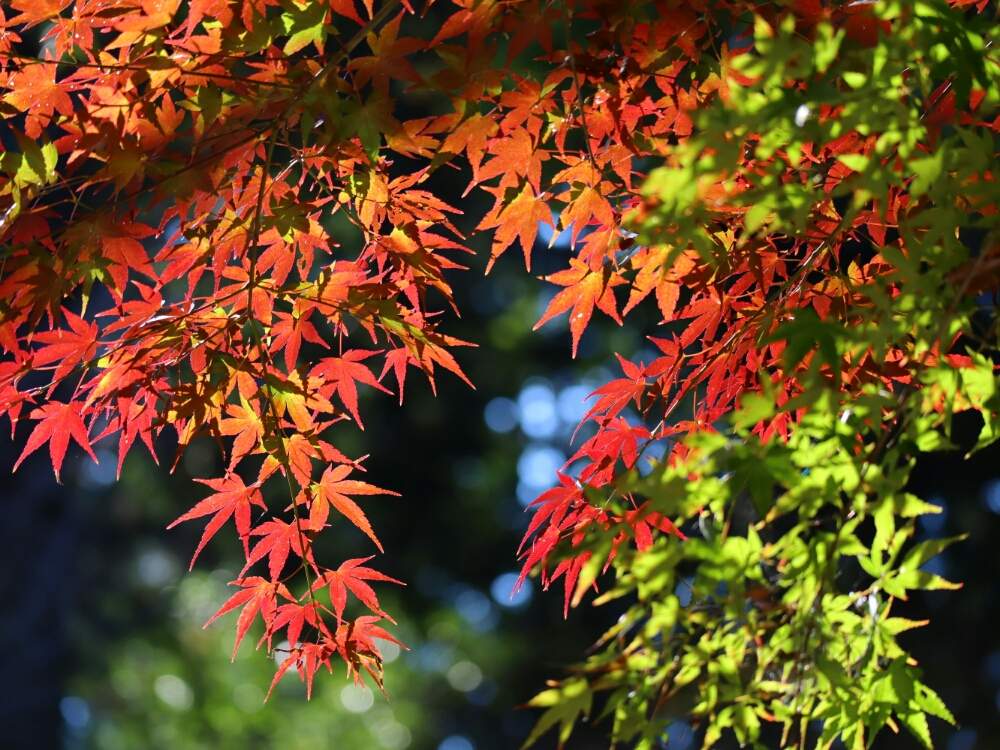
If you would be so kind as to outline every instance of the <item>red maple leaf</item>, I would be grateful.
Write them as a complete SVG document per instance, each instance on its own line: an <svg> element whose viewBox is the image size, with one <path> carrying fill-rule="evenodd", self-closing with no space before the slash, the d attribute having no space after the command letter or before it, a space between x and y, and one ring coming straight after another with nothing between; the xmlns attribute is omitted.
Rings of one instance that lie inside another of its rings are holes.
<svg viewBox="0 0 1000 750"><path fill-rule="evenodd" d="M36 334L33 340L46 345L32 352L32 363L35 368L59 362L52 376L52 383L50 390L80 363L93 357L97 347L98 329L95 323L86 321L65 308L63 314L70 326L70 330L58 328Z"/></svg>
<svg viewBox="0 0 1000 750"><path fill-rule="evenodd" d="M67 117L73 115L73 101L65 87L56 81L57 65L49 62L28 64L21 70L13 74L8 84L9 91L4 97L5 101L17 109L27 113L25 132L30 138L39 138L55 112Z"/></svg>
<svg viewBox="0 0 1000 750"><path fill-rule="evenodd" d="M630 402L634 401L638 404L647 387L645 368L634 363L616 354L619 363L623 370L625 377L612 380L592 392L589 396L598 396L596 403L590 408L581 421L581 424L595 417L601 417L601 421L606 421L618 415Z"/></svg>
<svg viewBox="0 0 1000 750"><path fill-rule="evenodd" d="M290 522L279 520L270 520L253 529L249 535L263 537L253 548L247 557L246 563L240 574L242 576L251 567L266 556L268 560L270 579L277 582L291 551L315 567L309 542L305 535L305 524L296 519Z"/></svg>
<svg viewBox="0 0 1000 750"><path fill-rule="evenodd" d="M546 202L536 196L530 185L526 184L519 194L508 204L498 202L497 208L483 219L478 229L496 228L494 239L486 271L489 272L497 259L516 239L520 239L525 262L526 269L530 271L531 263L531 252L535 242L540 223L545 223L554 228L551 212Z"/></svg>
<svg viewBox="0 0 1000 750"><path fill-rule="evenodd" d="M293 601L279 606L268 631L264 636L270 644L270 637L282 627L286 627L286 637L291 647L296 647L299 641L303 627L307 624L328 636L330 635L319 612L317 603L311 602L303 605Z"/></svg>
<svg viewBox="0 0 1000 750"><path fill-rule="evenodd" d="M47 442L49 442L49 450L56 479L60 482L60 472L70 438L83 448L97 464L98 460L91 447L88 431L80 413L80 405L72 402L68 403L50 401L31 412L30 417L39 420L26 442L24 449L14 465L15 472L25 458Z"/></svg>
<svg viewBox="0 0 1000 750"><path fill-rule="evenodd" d="M218 618L238 607L242 607L237 622L236 637L232 654L234 661L240 644L259 611L265 623L272 623L276 611L278 595L290 600L294 600L290 593L283 584L271 582L260 577L253 576L232 581L229 585L238 585L243 589L232 595L206 622L203 627L207 627Z"/></svg>
<svg viewBox="0 0 1000 750"><path fill-rule="evenodd" d="M311 372L311 376L320 376L336 384L336 389L338 396L360 428L364 429L358 410L358 396L356 382L366 384L383 392L391 394L389 390L382 385L368 368L359 363L380 352L368 350L354 349L347 352L342 357L330 357L322 359Z"/></svg>
<svg viewBox="0 0 1000 750"><path fill-rule="evenodd" d="M309 486L312 474L312 460L320 455L317 448L308 438L296 432L285 441L284 449L293 475L300 486Z"/></svg>
<svg viewBox="0 0 1000 750"><path fill-rule="evenodd" d="M381 618L373 615L362 615L351 621L341 623L337 629L335 643L348 662L348 675L357 674L356 668L359 664L381 687L381 675L370 662L371 657L381 661L381 652L375 639L391 642L405 649L407 647L377 624ZM368 660L357 659L358 655L369 657Z"/></svg>
<svg viewBox="0 0 1000 750"><path fill-rule="evenodd" d="M381 609L376 594L366 581L388 582L405 586L402 582L363 565L372 557L345 560L336 570L327 570L313 585L313 591L328 586L331 603L338 620L341 621L347 600L348 590L373 613L391 620Z"/></svg>
<svg viewBox="0 0 1000 750"><path fill-rule="evenodd" d="M235 516L237 532L243 544L245 553L248 549L251 520L251 504L267 510L257 483L246 486L239 475L231 474L225 477L216 479L194 479L217 491L196 504L193 508L176 519L166 527L170 529L183 522L208 515L214 514L206 527L190 562L189 569L192 569L199 554L209 541L230 518Z"/></svg>
<svg viewBox="0 0 1000 750"><path fill-rule="evenodd" d="M399 37L400 24L403 17L402 13L382 27L378 34L370 33L366 39L373 55L354 57L349 64L349 68L355 71L357 85L363 85L371 80L378 91L386 93L390 79L410 81L418 81L419 77L408 58L413 53L426 47L424 41L410 37Z"/></svg>
<svg viewBox="0 0 1000 750"><path fill-rule="evenodd" d="M72 0L11 0L10 5L12 9L22 12L18 15L13 17L7 22L11 25L25 23L27 28L59 15L65 8L71 4Z"/></svg>
<svg viewBox="0 0 1000 750"><path fill-rule="evenodd" d="M328 672L332 673L332 666L330 660L336 651L329 643L304 643L300 647L291 649L290 653L281 664L273 677L271 685L265 698L265 702L269 699L274 688L290 668L294 666L301 680L305 682L307 699L311 699L311 691L315 675L320 666L325 666Z"/></svg>

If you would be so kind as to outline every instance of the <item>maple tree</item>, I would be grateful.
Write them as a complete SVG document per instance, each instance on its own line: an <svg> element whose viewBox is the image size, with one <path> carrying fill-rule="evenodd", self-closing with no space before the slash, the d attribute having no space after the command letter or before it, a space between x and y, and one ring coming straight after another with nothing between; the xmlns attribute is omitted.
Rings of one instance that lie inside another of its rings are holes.
<svg viewBox="0 0 1000 750"><path fill-rule="evenodd" d="M96 442L117 440L118 470L137 439L153 453L165 427L177 435L172 466L197 435L216 438L227 456L225 475L197 480L212 491L172 522L205 524L193 558L231 522L246 556L232 596L211 620L238 609L235 647L262 620L261 647L289 642L274 683L293 667L310 689L317 672L341 660L355 679L383 679L377 639L392 639L373 584L400 583L359 558L337 562L314 554L315 540L331 524L346 522L383 551L364 510L368 496L395 494L363 480L363 458L345 455L331 440L331 426L348 421L363 430L358 387L402 397L409 370L466 378L454 351L470 343L447 334L448 315L458 314L449 280L472 248L459 211L433 191L442 174L490 197L492 205L473 227L492 237L486 270L517 245L529 271L541 224L571 235L569 266L545 278L558 288L537 326L568 314L572 356L596 311L619 323L641 304L664 326L648 333L659 354L648 361L619 360L622 376L597 389L579 447L554 488L539 496L522 548L523 574L562 584L567 611L600 584L598 603L621 600L628 608L586 663L531 701L545 710L529 742L557 724L561 743L600 693L616 740L652 748L672 718L687 715L704 726L706 747L730 730L743 743L761 743L762 722L781 726L780 745L805 743L810 719L823 721L817 742L866 747L882 727L904 727L929 747L928 715L952 718L895 636L919 624L889 612L911 589L955 586L920 568L951 540L911 542L916 518L935 509L906 490L914 453L946 447L953 413L974 409L984 422L978 447L996 438L997 193L994 172L1000 79L987 0L898 2L597 0L363 0L54 0L0 6L0 233L0 407L14 428L27 421L23 458L47 445L58 478L71 438L93 458ZM412 101L433 102L412 118ZM655 445L664 458L644 466Z"/></svg>

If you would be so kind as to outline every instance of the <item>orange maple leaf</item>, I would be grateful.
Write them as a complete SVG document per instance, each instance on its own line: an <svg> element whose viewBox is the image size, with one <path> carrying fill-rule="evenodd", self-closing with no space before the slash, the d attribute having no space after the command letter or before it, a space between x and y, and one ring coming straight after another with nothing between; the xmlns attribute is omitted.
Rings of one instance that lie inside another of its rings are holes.
<svg viewBox="0 0 1000 750"><path fill-rule="evenodd" d="M313 491L310 506L309 528L317 531L325 527L331 506L372 540L381 553L383 549L362 509L348 495L397 495L399 494L361 481L345 479L354 468L350 465L345 464L326 468L320 482L312 486Z"/></svg>
<svg viewBox="0 0 1000 750"><path fill-rule="evenodd" d="M65 8L71 4L72 0L11 0L10 6L15 10L20 11L20 14L11 18L8 23L12 25L25 23L27 28L59 15Z"/></svg>
<svg viewBox="0 0 1000 750"><path fill-rule="evenodd" d="M10 77L8 84L10 90L4 97L4 101L19 110L27 113L25 132L30 138L39 138L55 112L67 117L73 114L73 101L65 87L56 81L56 74L58 67L55 63L44 63L30 64Z"/></svg>
<svg viewBox="0 0 1000 750"><path fill-rule="evenodd" d="M555 228L551 213L547 204L536 196L530 185L526 184L521 192L495 215L488 215L477 228L482 229L497 228L486 270L488 274L497 259L516 239L520 239L525 261L526 270L531 270L531 252L537 236L539 222L544 222Z"/></svg>
<svg viewBox="0 0 1000 750"><path fill-rule="evenodd" d="M566 287L554 296L533 329L537 329L553 318L572 309L570 316L570 327L572 338L572 357L576 356L579 341L592 316L595 305L621 325L621 319L618 313L613 287L627 282L618 275L605 268L594 272L584 263L574 258L570 262L570 268L545 277L547 281Z"/></svg>

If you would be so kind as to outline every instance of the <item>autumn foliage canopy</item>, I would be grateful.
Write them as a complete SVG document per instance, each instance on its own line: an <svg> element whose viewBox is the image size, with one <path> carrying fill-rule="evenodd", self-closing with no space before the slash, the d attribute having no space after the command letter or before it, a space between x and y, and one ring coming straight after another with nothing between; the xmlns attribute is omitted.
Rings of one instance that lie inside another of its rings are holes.
<svg viewBox="0 0 1000 750"><path fill-rule="evenodd" d="M379 538L364 512L374 496L395 494L331 441L329 427L344 421L364 430L358 391L379 391L403 404L408 376L464 378L461 340L449 335L453 273L518 253L530 272L542 224L572 236L569 266L544 278L556 291L537 326L568 315L570 355L596 313L619 323L643 305L661 322L647 333L658 354L647 362L618 358L622 376L599 388L569 466L538 499L522 548L523 575L562 585L567 609L594 591L627 609L593 654L531 702L546 709L532 738L557 725L561 743L601 695L614 739L653 748L668 721L687 715L704 729L706 747L728 732L756 744L773 725L782 745L804 742L812 719L823 722L816 741L863 748L883 726L904 727L929 746L927 715L952 718L895 636L919 624L889 612L912 589L954 586L920 568L950 540L913 543L914 519L935 509L904 489L914 454L947 446L952 413L975 409L983 422L979 446L997 438L995 294L1000 277L995 166L1000 74L990 35L995 8L986 0L842 2L835 0L189 0L11 0L0 5L0 405L28 454L46 449L58 478L71 441L93 458L95 444L116 446L119 466L140 443L169 470L196 436L212 436L225 454L225 474L196 480L200 497L173 521L205 529L190 563L219 532L239 537L246 562L213 620L237 611L235 649L253 628L267 651L286 641L289 652L274 678L295 670L310 689L318 671L343 661L350 676L382 680L378 639L394 639L376 589L401 582L378 571ZM333 524L349 524L370 540L373 557L339 560L314 555L314 542ZM491 207L472 221L432 190L440 176L487 196ZM485 263L471 249L482 234L489 238ZM164 432L174 433L176 453L163 454ZM674 591L683 579L691 594L683 605Z"/></svg>

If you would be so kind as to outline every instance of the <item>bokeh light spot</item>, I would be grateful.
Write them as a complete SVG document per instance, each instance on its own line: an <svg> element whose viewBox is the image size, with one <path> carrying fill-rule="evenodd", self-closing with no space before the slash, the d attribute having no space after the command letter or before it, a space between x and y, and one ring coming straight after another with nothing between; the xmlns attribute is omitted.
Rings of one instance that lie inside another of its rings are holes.
<svg viewBox="0 0 1000 750"><path fill-rule="evenodd" d="M438 746L437 750L475 750L475 746L467 737L459 735L453 735L444 739Z"/></svg>
<svg viewBox="0 0 1000 750"><path fill-rule="evenodd" d="M517 403L508 398L498 397L488 402L484 411L484 419L488 428L494 432L503 434L514 430L518 425L519 412Z"/></svg>
<svg viewBox="0 0 1000 750"><path fill-rule="evenodd" d="M401 650L399 645L386 639L376 638L374 641L382 657L383 663L389 663L393 662L399 657Z"/></svg>
<svg viewBox="0 0 1000 750"><path fill-rule="evenodd" d="M557 403L559 417L565 424L574 426L582 419L589 409L593 400L590 394L593 389L587 385L577 384L566 387L559 392Z"/></svg>
<svg viewBox="0 0 1000 750"><path fill-rule="evenodd" d="M514 589L518 578L518 573L510 572L499 575L492 583L490 590L493 598L500 606L511 609L517 609L525 606L531 601L533 594L531 582L526 580L515 593Z"/></svg>
<svg viewBox="0 0 1000 750"><path fill-rule="evenodd" d="M555 395L551 387L543 383L534 383L524 387L518 396L517 402L521 427L525 434L532 438L539 439L547 439L555 436L559 427L559 423L557 415Z"/></svg>
<svg viewBox="0 0 1000 750"><path fill-rule="evenodd" d="M60 700L59 706L60 712L66 724L73 729L78 730L84 729L90 723L91 713L88 703L82 698L75 696L66 696Z"/></svg>
<svg viewBox="0 0 1000 750"><path fill-rule="evenodd" d="M193 692L186 682L181 678L172 674L165 674L157 677L153 684L154 691L159 699L172 708L183 711L189 709L193 704Z"/></svg>
<svg viewBox="0 0 1000 750"><path fill-rule="evenodd" d="M566 456L561 452L550 446L542 444L529 444L523 451L518 461L517 470L519 479L526 487L538 490L547 488L555 484L557 480L556 472L566 463Z"/></svg>
<svg viewBox="0 0 1000 750"><path fill-rule="evenodd" d="M474 690L482 683L483 677L481 669L475 664L469 661L463 660L456 663L450 667L446 674L447 681L454 689L464 693Z"/></svg>
<svg viewBox="0 0 1000 750"><path fill-rule="evenodd" d="M345 709L350 712L359 714L368 711L374 703L374 697L371 690L367 687L353 684L349 684L342 688L340 692L340 700Z"/></svg>
<svg viewBox="0 0 1000 750"><path fill-rule="evenodd" d="M983 496L986 504L990 511L996 514L1000 514L1000 479L995 479L986 483L983 487Z"/></svg>

